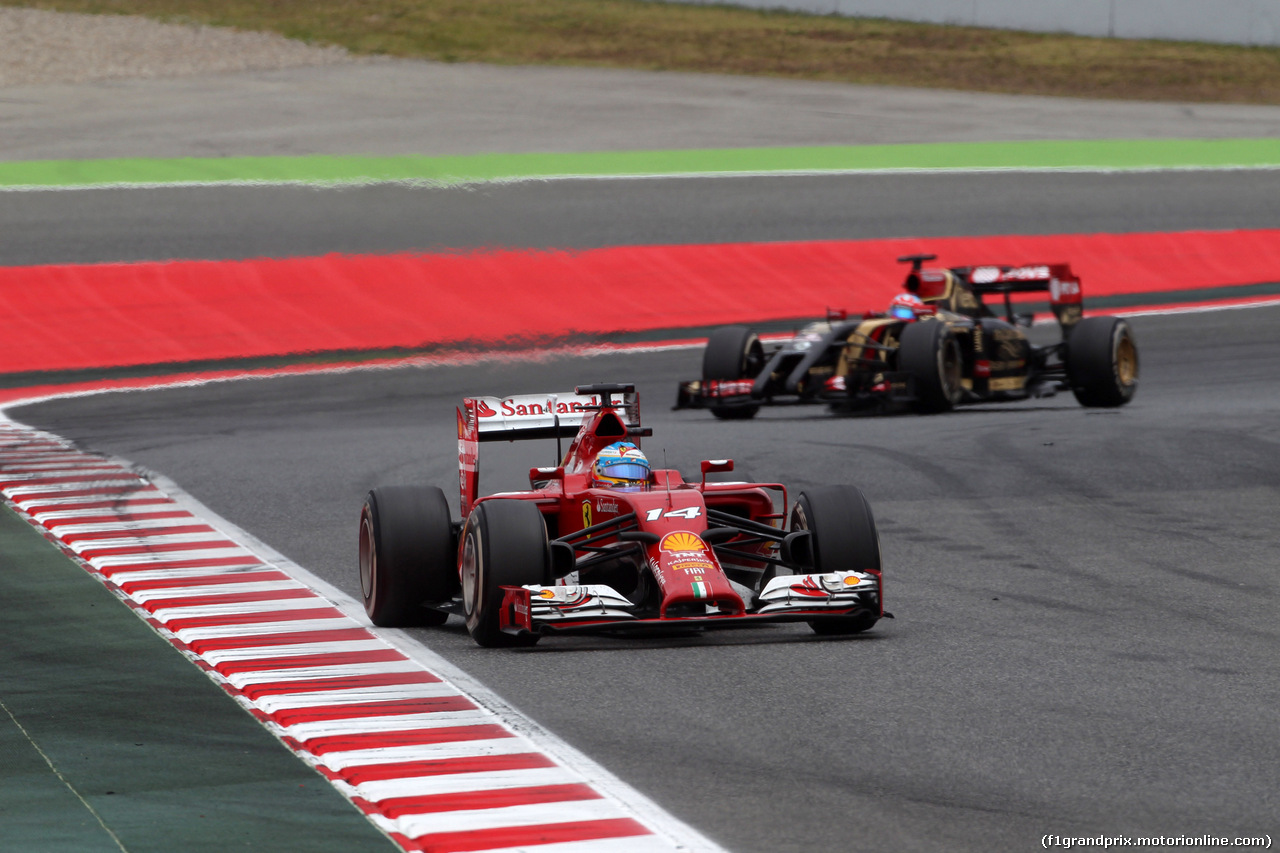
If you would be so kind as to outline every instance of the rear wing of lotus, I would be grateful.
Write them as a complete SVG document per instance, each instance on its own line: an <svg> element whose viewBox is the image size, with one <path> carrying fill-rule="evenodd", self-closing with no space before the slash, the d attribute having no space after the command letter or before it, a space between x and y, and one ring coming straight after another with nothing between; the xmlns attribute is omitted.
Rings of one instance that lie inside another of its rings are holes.
<svg viewBox="0 0 1280 853"><path fill-rule="evenodd" d="M590 415L604 408L611 408L629 430L640 430L639 399L633 385L583 385L566 393L516 395L504 397L467 397L457 412L459 451L459 476L461 512L463 519L468 516L478 494L478 451L480 442L574 437Z"/></svg>
<svg viewBox="0 0 1280 853"><path fill-rule="evenodd" d="M986 294L999 294L1003 296L1006 315L1010 322L1015 321L1011 295L1017 293L1048 292L1050 305L1065 333L1082 318L1083 302L1080 280L1065 263L1014 266L1002 266L990 265L954 270L957 274L963 274L974 293L980 296Z"/></svg>

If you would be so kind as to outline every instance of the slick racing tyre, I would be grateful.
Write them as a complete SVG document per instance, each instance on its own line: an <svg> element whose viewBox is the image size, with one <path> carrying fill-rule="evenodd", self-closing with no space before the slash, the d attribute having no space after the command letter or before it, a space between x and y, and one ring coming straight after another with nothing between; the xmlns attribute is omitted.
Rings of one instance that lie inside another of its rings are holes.
<svg viewBox="0 0 1280 853"><path fill-rule="evenodd" d="M704 386L708 381L754 379L764 366L764 350L757 334L744 326L728 326L716 329L710 336L704 352L702 374ZM758 405L710 406L711 413L719 419L750 419L760 410Z"/></svg>
<svg viewBox="0 0 1280 853"><path fill-rule="evenodd" d="M793 507L790 519L790 530L810 530L816 572L821 573L843 571L880 571L882 566L880 544L872 511L862 492L857 487L845 485L809 488L802 492ZM879 605L853 614L845 618L816 620L809 623L816 634L829 635L860 633L870 628L878 621L880 614Z"/></svg>
<svg viewBox="0 0 1280 853"><path fill-rule="evenodd" d="M463 535L461 562L461 580L467 627L475 642L485 647L531 646L539 640L538 634L513 635L502 632L500 614L503 597L502 586L520 586L528 584L546 584L549 580L550 555L546 526L536 504L527 500L487 500L476 506L469 517Z"/></svg>
<svg viewBox="0 0 1280 853"><path fill-rule="evenodd" d="M916 397L915 410L926 413L938 413L951 410L961 399L963 393L962 378L962 359L959 341L954 332L943 322L925 321L906 324L901 334L898 352L898 368L912 375Z"/></svg>
<svg viewBox="0 0 1280 853"><path fill-rule="evenodd" d="M447 613L422 607L423 603L446 601L457 591L456 549L450 512L442 490L436 487L414 486L377 487L368 493L362 510L359 539L359 572L364 606L372 622L381 627L444 624Z"/></svg>
<svg viewBox="0 0 1280 853"><path fill-rule="evenodd" d="M1072 329L1067 340L1067 372L1072 391L1081 404L1088 407L1116 407L1128 403L1136 393L1139 366L1137 349L1130 326L1125 320L1111 317L1091 317L1080 320Z"/></svg>

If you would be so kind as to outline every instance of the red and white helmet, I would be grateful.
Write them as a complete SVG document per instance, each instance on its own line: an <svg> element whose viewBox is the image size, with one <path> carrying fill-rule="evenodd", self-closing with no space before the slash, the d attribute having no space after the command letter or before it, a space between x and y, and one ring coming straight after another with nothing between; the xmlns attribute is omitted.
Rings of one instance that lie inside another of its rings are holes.
<svg viewBox="0 0 1280 853"><path fill-rule="evenodd" d="M894 297L888 310L889 315L896 318L910 321L914 321L925 308L924 304L919 297L911 293L903 293Z"/></svg>

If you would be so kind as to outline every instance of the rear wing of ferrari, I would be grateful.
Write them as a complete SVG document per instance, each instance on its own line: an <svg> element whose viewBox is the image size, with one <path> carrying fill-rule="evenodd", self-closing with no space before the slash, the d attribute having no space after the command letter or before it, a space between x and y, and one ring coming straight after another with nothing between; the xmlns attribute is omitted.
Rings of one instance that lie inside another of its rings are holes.
<svg viewBox="0 0 1280 853"><path fill-rule="evenodd" d="M586 390L597 386L584 386L584 393L537 394L496 397L489 396L464 399L459 418L470 415L477 427L477 440L484 441L572 437L589 414L605 405L604 395ZM640 427L638 395L632 390L621 395L621 400L614 399L616 392L609 395L608 405L613 408L629 428Z"/></svg>
<svg viewBox="0 0 1280 853"><path fill-rule="evenodd" d="M953 271L963 275L973 292L978 295L999 294L1003 296L1007 315L1011 323L1014 317L1011 295L1017 293L1047 292L1052 310L1065 332L1082 318L1083 301L1080 278L1071 271L1068 263L1013 266L986 265Z"/></svg>
<svg viewBox="0 0 1280 853"><path fill-rule="evenodd" d="M464 398L462 407L456 410L459 445L459 471L462 514L465 519L478 494L478 442L574 437L590 414L606 408L614 410L629 432L640 434L639 397L632 385L601 385L578 386L574 391L555 394L534 394L499 397L488 396Z"/></svg>

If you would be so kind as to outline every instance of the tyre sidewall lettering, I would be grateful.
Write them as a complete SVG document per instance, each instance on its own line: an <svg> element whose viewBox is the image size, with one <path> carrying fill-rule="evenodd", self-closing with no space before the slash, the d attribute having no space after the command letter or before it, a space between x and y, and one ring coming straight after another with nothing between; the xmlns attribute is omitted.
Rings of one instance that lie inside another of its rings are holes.
<svg viewBox="0 0 1280 853"><path fill-rule="evenodd" d="M483 607L483 596L484 582L482 577L484 564L480 532L477 524L469 522L463 548L463 573L462 582L464 602L464 610L468 627L472 628L478 623ZM471 522L475 520L474 513Z"/></svg>
<svg viewBox="0 0 1280 853"><path fill-rule="evenodd" d="M792 531L801 530L812 531L811 522L805 509L807 501L803 493L797 500L792 511ZM815 569L821 571L821 559L818 553L816 538L812 542L812 549Z"/></svg>
<svg viewBox="0 0 1280 853"><path fill-rule="evenodd" d="M1115 324L1112 336L1112 350L1111 361L1116 387L1123 392L1128 390L1132 385L1136 385L1136 365L1134 371L1134 381L1126 382L1123 375L1121 360L1121 349L1126 340L1131 339L1128 324L1122 320Z"/></svg>
<svg viewBox="0 0 1280 853"><path fill-rule="evenodd" d="M1120 352L1120 346L1123 336L1124 327L1122 322L1118 322L1113 325L1111 339L1111 364L1115 385L1119 388L1123 388L1124 385L1121 379L1119 358Z"/></svg>
<svg viewBox="0 0 1280 853"><path fill-rule="evenodd" d="M792 530L809 530L810 526L804 508L803 495L802 499L797 501L793 508L792 515Z"/></svg>
<svg viewBox="0 0 1280 853"><path fill-rule="evenodd" d="M952 371L948 368L949 361L954 361L957 367L957 373L962 373L960 349L959 342L955 336L944 331L942 335L942 343L939 349L940 365L939 363L941 384L945 398L953 404L958 400L959 382L953 382Z"/></svg>
<svg viewBox="0 0 1280 853"><path fill-rule="evenodd" d="M363 599L367 604L374 598L377 580L377 546L376 527L373 522L371 508L366 504L362 513L362 546L360 579Z"/></svg>

